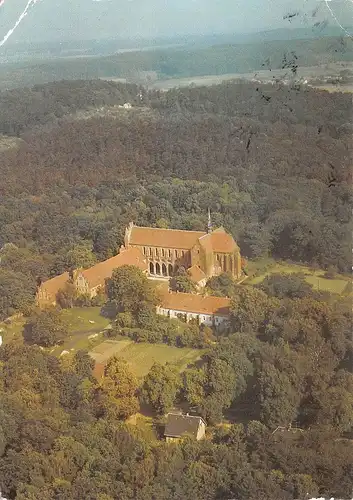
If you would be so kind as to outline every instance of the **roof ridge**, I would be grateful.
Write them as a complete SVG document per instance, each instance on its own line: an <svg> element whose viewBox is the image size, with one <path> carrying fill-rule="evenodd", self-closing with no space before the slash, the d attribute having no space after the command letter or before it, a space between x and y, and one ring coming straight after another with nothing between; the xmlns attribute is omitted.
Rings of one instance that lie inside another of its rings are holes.
<svg viewBox="0 0 353 500"><path fill-rule="evenodd" d="M184 414L168 412L167 417L171 416L175 417L188 418L194 418L202 420L204 420L202 416L198 415L194 415Z"/></svg>
<svg viewBox="0 0 353 500"><path fill-rule="evenodd" d="M202 234L204 235L200 237L199 240L200 240L205 237L209 236L213 233L204 233L206 234Z"/></svg>
<svg viewBox="0 0 353 500"><path fill-rule="evenodd" d="M137 228L148 229L168 231L179 231L192 233L196 233L203 234L203 236L209 234L204 231L188 230L184 229L166 228L162 228L147 226L140 226L134 225L133 224L132 229Z"/></svg>
<svg viewBox="0 0 353 500"><path fill-rule="evenodd" d="M227 297L225 297L213 295L202 295L198 293L182 292L169 291L169 292L165 293L169 295L188 296L204 298L208 298L225 299L230 299Z"/></svg>

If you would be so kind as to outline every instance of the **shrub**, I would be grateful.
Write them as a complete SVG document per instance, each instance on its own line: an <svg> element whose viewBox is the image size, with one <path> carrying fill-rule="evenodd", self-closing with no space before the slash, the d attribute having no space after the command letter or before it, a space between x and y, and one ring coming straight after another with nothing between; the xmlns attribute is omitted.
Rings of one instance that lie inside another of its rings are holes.
<svg viewBox="0 0 353 500"><path fill-rule="evenodd" d="M326 271L323 276L324 278L329 279L334 279L336 275L337 271L337 269L333 266L328 266L327 270Z"/></svg>

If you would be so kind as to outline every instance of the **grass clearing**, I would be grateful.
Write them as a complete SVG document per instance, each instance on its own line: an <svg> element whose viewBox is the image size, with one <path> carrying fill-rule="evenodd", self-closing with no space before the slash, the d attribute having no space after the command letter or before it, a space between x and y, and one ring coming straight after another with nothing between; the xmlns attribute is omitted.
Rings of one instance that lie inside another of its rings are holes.
<svg viewBox="0 0 353 500"><path fill-rule="evenodd" d="M132 370L139 378L144 376L148 373L154 362L165 363L169 362L176 363L182 372L188 365L197 361L205 351L203 350L188 348L180 348L169 346L162 344L136 343L130 340L107 340L93 348L90 354L97 362L104 364L111 356L116 355L126 360L130 365Z"/></svg>
<svg viewBox="0 0 353 500"><path fill-rule="evenodd" d="M260 259L257 261L252 261L248 263L249 277L245 282L245 284L256 285L262 282L269 275L277 273L286 273L290 274L295 273L303 273L307 282L312 285L315 290L319 290L341 295L349 295L349 291L351 286L351 279L347 276L337 274L337 276L333 279L328 279L323 277L325 271L321 270L316 270L307 266L283 262L277 262L272 259Z"/></svg>
<svg viewBox="0 0 353 500"><path fill-rule="evenodd" d="M2 337L4 343L8 343L14 341L22 342L22 333L25 322L25 318L17 318L12 320L11 319L11 323L0 322L0 334Z"/></svg>
<svg viewBox="0 0 353 500"><path fill-rule="evenodd" d="M347 285L347 281L343 279L326 279L319 275L313 275L305 277L306 281L313 286L314 289L319 290L327 291L331 293L335 293L341 295L342 295Z"/></svg>
<svg viewBox="0 0 353 500"><path fill-rule="evenodd" d="M75 308L63 310L62 313L63 317L68 323L69 336L62 345L56 347L50 352L54 355L59 355L63 351L76 351L81 349L85 350L89 350L99 344L104 340L103 331L110 323L110 320L100 315L100 307L89 307L85 308Z"/></svg>
<svg viewBox="0 0 353 500"><path fill-rule="evenodd" d="M93 307L79 308L75 308L62 310L63 317L68 323L70 333L85 332L83 333L95 332L99 330L102 330L108 326L110 322L110 320L100 315L100 307Z"/></svg>
<svg viewBox="0 0 353 500"><path fill-rule="evenodd" d="M66 340L63 345L57 346L50 351L54 355L59 355L64 350L68 351L73 350L85 349L89 350L104 340L102 331L110 324L110 320L101 316L99 307L88 307L86 308L75 308L63 310L62 314L68 323L69 336ZM12 341L23 342L22 334L24 325L27 318L20 317L12 319L10 323L0 322L0 334L3 338L3 342L7 343Z"/></svg>

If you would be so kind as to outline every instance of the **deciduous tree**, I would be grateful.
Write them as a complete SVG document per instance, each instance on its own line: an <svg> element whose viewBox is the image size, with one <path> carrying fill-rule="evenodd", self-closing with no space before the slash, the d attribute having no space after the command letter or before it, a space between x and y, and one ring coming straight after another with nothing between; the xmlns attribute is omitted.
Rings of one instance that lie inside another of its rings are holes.
<svg viewBox="0 0 353 500"><path fill-rule="evenodd" d="M36 311L24 326L23 335L25 341L30 344L37 344L46 347L52 346L64 340L68 335L68 327L62 316L61 312L55 308L49 308L41 311Z"/></svg>
<svg viewBox="0 0 353 500"><path fill-rule="evenodd" d="M172 408L178 393L181 387L181 378L177 368L172 365L162 365L158 363L154 363L149 372L145 378L142 390L142 395L145 402L151 405L156 412L161 414L165 413Z"/></svg>
<svg viewBox="0 0 353 500"><path fill-rule="evenodd" d="M118 418L125 418L137 412L139 406L137 396L138 383L137 379L129 367L128 363L124 360L115 356L109 359L104 371L104 376L101 384L101 388L107 397L108 411L110 407Z"/></svg>
<svg viewBox="0 0 353 500"><path fill-rule="evenodd" d="M138 312L140 303L148 304L151 308L156 304L157 300L155 289L151 283L140 269L135 266L131 266L125 265L113 271L112 276L106 283L106 292L109 299L117 304L121 311L126 312L131 312L135 314Z"/></svg>

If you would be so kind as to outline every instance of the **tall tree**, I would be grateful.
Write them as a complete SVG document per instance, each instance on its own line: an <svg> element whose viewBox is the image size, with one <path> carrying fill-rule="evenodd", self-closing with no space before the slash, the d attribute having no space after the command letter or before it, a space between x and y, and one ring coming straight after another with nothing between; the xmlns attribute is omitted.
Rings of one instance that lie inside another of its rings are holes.
<svg viewBox="0 0 353 500"><path fill-rule="evenodd" d="M112 276L106 283L106 292L110 301L114 301L122 312L128 312L137 313L139 308L139 304L143 302L151 307L157 304L157 298L155 290L152 283L147 278L145 274L138 268L134 266L125 265L113 271Z"/></svg>
<svg viewBox="0 0 353 500"><path fill-rule="evenodd" d="M118 418L125 418L137 412L139 407L137 396L138 382L136 377L132 372L127 362L116 356L109 359L104 371L104 376L100 386L107 398L105 403L108 411L112 411Z"/></svg>
<svg viewBox="0 0 353 500"><path fill-rule="evenodd" d="M79 350L74 354L73 361L73 367L76 374L82 379L87 378L91 378L95 363L92 357L88 353L87 351L83 350Z"/></svg>
<svg viewBox="0 0 353 500"><path fill-rule="evenodd" d="M36 286L35 281L23 274L18 272L0 269L0 321L17 312L28 312L34 304Z"/></svg>
<svg viewBox="0 0 353 500"><path fill-rule="evenodd" d="M207 288L213 296L214 295L218 296L231 297L235 292L235 283L233 278L230 273L223 273L218 276L211 277L207 282Z"/></svg>
<svg viewBox="0 0 353 500"><path fill-rule="evenodd" d="M187 270L186 271L183 267L178 270L177 274L170 279L170 288L174 291L186 293L196 293L197 289L196 283L192 279L190 275Z"/></svg>
<svg viewBox="0 0 353 500"><path fill-rule="evenodd" d="M275 273L267 276L259 286L260 289L264 291L268 295L273 297L284 298L286 297L291 298L303 298L312 295L313 291L313 286L306 281L304 276L296 274L287 274Z"/></svg>
<svg viewBox="0 0 353 500"><path fill-rule="evenodd" d="M96 257L93 252L90 244L84 243L75 246L70 250L69 250L67 254L66 261L67 269L73 269L82 268L86 269L92 267L97 261Z"/></svg>
<svg viewBox="0 0 353 500"><path fill-rule="evenodd" d="M293 422L296 418L301 396L296 387L293 386L286 373L282 373L271 364L264 362L258 375L258 395L260 406L260 410L261 420L268 426L272 428L279 426L287 426Z"/></svg>
<svg viewBox="0 0 353 500"><path fill-rule="evenodd" d="M62 316L61 312L55 308L49 308L41 311L36 311L24 326L23 335L25 341L30 344L37 344L46 347L53 346L65 339L68 335L68 327Z"/></svg>
<svg viewBox="0 0 353 500"><path fill-rule="evenodd" d="M248 286L246 287L239 287L239 288L232 298L231 305L231 320L235 331L243 332L248 330L259 331L264 325L268 317L278 308L279 304L278 300L274 298L270 298L261 290Z"/></svg>
<svg viewBox="0 0 353 500"><path fill-rule="evenodd" d="M181 387L181 378L177 367L169 364L165 365L154 363L149 372L145 377L142 389L142 397L147 404L150 404L157 413L161 414L165 413L172 408L178 393Z"/></svg>

